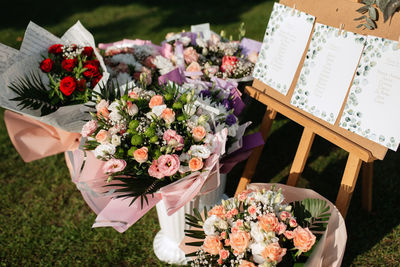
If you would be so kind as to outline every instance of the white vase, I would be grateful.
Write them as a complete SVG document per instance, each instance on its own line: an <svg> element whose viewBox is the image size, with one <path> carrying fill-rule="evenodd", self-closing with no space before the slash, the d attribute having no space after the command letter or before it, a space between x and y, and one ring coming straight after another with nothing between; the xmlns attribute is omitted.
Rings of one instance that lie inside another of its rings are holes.
<svg viewBox="0 0 400 267"><path fill-rule="evenodd" d="M168 217L168 215L163 201L160 201L156 206L159 221L161 229L155 237L153 244L153 248L156 255L160 260L172 264L178 264L182 265L186 264L188 260L185 256L185 254L179 247L179 246L185 235L184 230L190 227L186 225L185 218L185 213L193 214L193 209L196 208L201 212L206 206L209 210L213 206L220 203L223 198L225 199L229 198L224 194L227 174L216 173L212 175L219 175L220 183L218 187L213 191L204 195L200 195L196 197L175 213Z"/></svg>
<svg viewBox="0 0 400 267"><path fill-rule="evenodd" d="M190 228L186 226L185 219L185 213L193 214L193 209L196 208L198 209L199 203L199 197L195 197L192 201L188 202L185 206L170 216L168 216L165 206L163 201L160 201L156 206L159 221L161 229L157 234L153 242L153 248L156 256L162 261L166 262L170 264L177 264L182 265L186 264L188 259L185 257L185 253L179 248L179 246L185 235L184 230Z"/></svg>
<svg viewBox="0 0 400 267"><path fill-rule="evenodd" d="M228 200L228 196L224 194L226 185L227 178L227 174L220 174L220 183L219 187L215 190L207 194L199 196L199 208L200 212L202 212L205 206L206 207L208 211L210 209L214 206L221 203L222 199L226 200L227 198Z"/></svg>

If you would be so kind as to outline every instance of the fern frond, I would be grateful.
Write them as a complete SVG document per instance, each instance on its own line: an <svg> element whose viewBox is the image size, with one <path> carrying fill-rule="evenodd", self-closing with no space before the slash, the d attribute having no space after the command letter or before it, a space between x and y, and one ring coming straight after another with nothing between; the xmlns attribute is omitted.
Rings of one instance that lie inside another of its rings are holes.
<svg viewBox="0 0 400 267"><path fill-rule="evenodd" d="M19 96L9 100L13 101L17 101L20 103L16 106L21 106L21 110L27 108L27 109L36 110L40 109L42 117L56 111L60 106L56 104L52 104L52 100L50 97L49 92L38 74L33 71L26 76L18 79L10 84L9 88Z"/></svg>

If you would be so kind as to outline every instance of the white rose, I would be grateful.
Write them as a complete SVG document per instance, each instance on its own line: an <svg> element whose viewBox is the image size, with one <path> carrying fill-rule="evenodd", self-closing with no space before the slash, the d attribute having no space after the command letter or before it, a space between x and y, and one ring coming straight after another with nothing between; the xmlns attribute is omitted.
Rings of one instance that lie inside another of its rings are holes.
<svg viewBox="0 0 400 267"><path fill-rule="evenodd" d="M262 258L262 253L264 250L266 246L262 243L252 243L250 246L250 248L252 251L253 258L255 262L259 264L263 264L265 261L263 257Z"/></svg>
<svg viewBox="0 0 400 267"><path fill-rule="evenodd" d="M251 225L251 237L258 243L259 243L264 241L265 237L261 228L258 222L256 223L252 222Z"/></svg>
<svg viewBox="0 0 400 267"><path fill-rule="evenodd" d="M113 135L111 141L112 145L117 146L119 146L121 143L121 136L117 135Z"/></svg>
<svg viewBox="0 0 400 267"><path fill-rule="evenodd" d="M215 235L215 225L218 220L221 220L215 215L211 215L213 216L208 217L204 223L203 228L205 234L208 235Z"/></svg>
<svg viewBox="0 0 400 267"><path fill-rule="evenodd" d="M166 105L161 105L157 106L154 106L152 109L152 113L156 114L159 118L160 117L162 113L167 107Z"/></svg>
<svg viewBox="0 0 400 267"><path fill-rule="evenodd" d="M94 151L94 155L95 153L96 158L107 158L111 155L115 154L116 150L115 146L111 144L101 144L103 145L99 145Z"/></svg>
<svg viewBox="0 0 400 267"><path fill-rule="evenodd" d="M122 118L122 117L119 112L120 111L112 111L109 115L109 119L114 122L119 122Z"/></svg>
<svg viewBox="0 0 400 267"><path fill-rule="evenodd" d="M120 105L117 101L113 101L115 102L112 102L110 106L108 108L111 112L115 112L113 111L117 112L119 111L119 107Z"/></svg>
<svg viewBox="0 0 400 267"><path fill-rule="evenodd" d="M228 225L229 226L227 222L224 220L219 220L218 224L217 222L217 227L222 230L224 230L228 229Z"/></svg>
<svg viewBox="0 0 400 267"><path fill-rule="evenodd" d="M210 151L208 148L202 145L192 145L190 149L190 152L192 156L201 158L206 159L209 157L210 157L211 152Z"/></svg>

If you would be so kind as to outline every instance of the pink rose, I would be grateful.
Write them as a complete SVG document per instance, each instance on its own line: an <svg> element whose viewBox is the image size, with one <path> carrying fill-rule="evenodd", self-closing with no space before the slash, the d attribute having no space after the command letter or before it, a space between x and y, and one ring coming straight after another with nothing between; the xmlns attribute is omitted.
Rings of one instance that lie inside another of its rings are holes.
<svg viewBox="0 0 400 267"><path fill-rule="evenodd" d="M199 63L197 62L192 62L186 69L187 72L199 72L201 71L201 67Z"/></svg>
<svg viewBox="0 0 400 267"><path fill-rule="evenodd" d="M293 231L285 231L284 236L288 239L290 240L294 238L294 234Z"/></svg>
<svg viewBox="0 0 400 267"><path fill-rule="evenodd" d="M164 176L160 171L158 167L158 165L157 160L153 160L152 164L148 170L149 175L156 178L160 179L164 177Z"/></svg>
<svg viewBox="0 0 400 267"><path fill-rule="evenodd" d="M279 218L280 216L281 221L285 221L289 218L291 218L291 214L290 213L286 211L283 211L281 212Z"/></svg>
<svg viewBox="0 0 400 267"><path fill-rule="evenodd" d="M137 92L133 90L134 91L129 92L128 95L130 98L135 99L139 99L139 96Z"/></svg>
<svg viewBox="0 0 400 267"><path fill-rule="evenodd" d="M236 254L244 253L249 245L250 239L250 234L244 231L238 231L234 233L232 233L229 235L230 245Z"/></svg>
<svg viewBox="0 0 400 267"><path fill-rule="evenodd" d="M180 165L179 157L177 155L173 154L171 155L162 155L158 158L157 162L159 171L165 176L171 176L175 174L179 169Z"/></svg>
<svg viewBox="0 0 400 267"><path fill-rule="evenodd" d="M192 135L195 141L198 142L202 140L206 135L206 131L204 127L202 126L196 126L192 131Z"/></svg>
<svg viewBox="0 0 400 267"><path fill-rule="evenodd" d="M164 109L161 115L161 119L162 117L166 123L169 124L175 121L175 113L172 109L168 108L167 108L165 109Z"/></svg>
<svg viewBox="0 0 400 267"><path fill-rule="evenodd" d="M127 164L124 160L116 159L110 159L110 160L106 162L103 168L104 172L107 173L114 173L119 172L125 169L125 168Z"/></svg>
<svg viewBox="0 0 400 267"><path fill-rule="evenodd" d="M293 227L297 227L298 225L296 219L292 217L291 219L290 217L289 224L292 228Z"/></svg>
<svg viewBox="0 0 400 267"><path fill-rule="evenodd" d="M97 121L93 120L89 121L83 126L81 133L82 137L87 137L93 134L96 130L98 126L97 125Z"/></svg>
<svg viewBox="0 0 400 267"><path fill-rule="evenodd" d="M256 206L254 205L253 205L249 207L248 210L249 214L252 215L256 214L257 210Z"/></svg>
<svg viewBox="0 0 400 267"><path fill-rule="evenodd" d="M135 150L133 154L135 160L139 163L143 163L147 161L148 157L148 148L146 147L142 147L142 148Z"/></svg>
<svg viewBox="0 0 400 267"><path fill-rule="evenodd" d="M108 131L104 130L100 130L97 134L95 138L96 138L96 141L102 144L109 143L109 142L111 138L111 136Z"/></svg>
<svg viewBox="0 0 400 267"><path fill-rule="evenodd" d="M169 129L163 133L163 138L166 142L167 140L167 144L174 147L176 149L174 150L181 151L184 145L184 140L182 136L176 133L176 131Z"/></svg>
<svg viewBox="0 0 400 267"><path fill-rule="evenodd" d="M274 213L269 213L267 214L262 216L258 218L259 222L260 225L263 230L267 232L276 231L279 222Z"/></svg>
<svg viewBox="0 0 400 267"><path fill-rule="evenodd" d="M222 260L223 260L227 259L229 255L229 251L224 249L223 249L219 251L219 255Z"/></svg>
<svg viewBox="0 0 400 267"><path fill-rule="evenodd" d="M104 108L108 108L109 104L108 101L107 101L103 99L104 100L102 100L96 105L96 109L98 112L102 110Z"/></svg>
<svg viewBox="0 0 400 267"><path fill-rule="evenodd" d="M162 105L163 103L163 97L160 95L155 95L150 99L149 106L151 108L152 108L156 106Z"/></svg>
<svg viewBox="0 0 400 267"><path fill-rule="evenodd" d="M299 226L293 231L294 235L293 241L296 248L303 252L306 252L310 250L315 243L316 239L316 236L307 228L303 228Z"/></svg>
<svg viewBox="0 0 400 267"><path fill-rule="evenodd" d="M286 253L287 249L285 248L281 248L278 242L277 242L269 244L264 250L263 250L261 254L264 259L265 259L269 262L277 262L277 263L281 262L283 257Z"/></svg>
<svg viewBox="0 0 400 267"><path fill-rule="evenodd" d="M223 249L223 246L221 242L217 236L207 236L204 241L203 246L203 250L208 253L212 255L218 255L220 250Z"/></svg>
<svg viewBox="0 0 400 267"><path fill-rule="evenodd" d="M198 53L196 51L193 47L189 47L185 49L184 50L184 59L187 64L189 64L193 62L197 62L199 57Z"/></svg>

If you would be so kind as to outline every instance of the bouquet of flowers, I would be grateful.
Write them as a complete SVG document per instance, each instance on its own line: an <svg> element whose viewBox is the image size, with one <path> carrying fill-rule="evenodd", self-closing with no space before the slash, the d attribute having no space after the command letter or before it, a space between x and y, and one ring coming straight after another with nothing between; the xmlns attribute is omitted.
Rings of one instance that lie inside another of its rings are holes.
<svg viewBox="0 0 400 267"><path fill-rule="evenodd" d="M92 113L93 119L85 124L81 132L82 136L87 138L85 149L94 151L96 158L106 161L103 171L109 175L108 181L117 180L121 184L110 184L116 188L117 197L133 197L131 204L139 197L142 203L147 199L147 195L152 194L161 188L185 177L202 174L206 169L210 170L218 161L221 151L221 144L218 139L209 114L204 110L195 105L195 99L194 92L172 84L165 85L155 91L142 89L131 84L126 85L123 95L118 90L116 94L107 96L100 93L96 106L96 113Z"/></svg>
<svg viewBox="0 0 400 267"><path fill-rule="evenodd" d="M133 40L124 39L124 40L118 42L107 44L99 44L99 47L102 51L105 57L105 63L111 75L111 79L115 79L120 85L133 81L143 81L147 86L158 80L158 72L154 63L155 58L160 55L159 51L160 47L151 43L151 41Z"/></svg>
<svg viewBox="0 0 400 267"><path fill-rule="evenodd" d="M219 35L209 31L206 32L185 32L177 34L171 33L167 35L161 51L163 56L171 61L174 65L179 67L186 71L188 76L199 78L201 77L205 80L209 81L212 77L216 77L224 79L235 79L241 81L249 81L258 57L258 49L244 53L243 48L243 44L239 41L235 41L225 38L224 32ZM160 70L165 73L165 69L170 69L171 63L159 60L155 63ZM239 40L243 40L245 44L250 40L243 38L245 31L242 23L239 35Z"/></svg>
<svg viewBox="0 0 400 267"><path fill-rule="evenodd" d="M200 246L199 250L186 256L194 256L190 266L235 266L244 267L267 266L294 266L294 264L304 263L310 256L313 250L325 231L331 214L329 206L325 200L317 199L306 199L289 204L285 203L283 193L273 188L270 190L244 191L234 198L229 199L208 211L204 211L205 221L197 210L194 216L186 214L187 224L196 228L202 228L202 230L187 230L186 235L192 238L200 239L204 241L187 243L187 245Z"/></svg>
<svg viewBox="0 0 400 267"><path fill-rule="evenodd" d="M0 48L1 59L6 59L0 63L1 74L0 79L0 87L2 91L0 95L0 105L7 109L30 116L51 126L59 128L69 132L78 132L88 115L83 109L83 104L91 100L92 93L99 90L99 85L107 81L108 75L102 58L95 49L95 44L92 35L78 22L72 27L59 39L34 23L30 22L26 30L23 42L19 51L3 45Z"/></svg>

